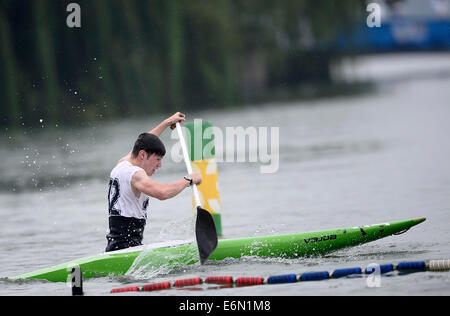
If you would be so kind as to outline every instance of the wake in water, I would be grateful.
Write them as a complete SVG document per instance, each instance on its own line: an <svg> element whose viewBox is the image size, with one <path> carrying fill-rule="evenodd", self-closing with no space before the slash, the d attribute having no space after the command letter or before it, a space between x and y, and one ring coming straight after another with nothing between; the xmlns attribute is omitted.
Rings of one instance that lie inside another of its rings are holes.
<svg viewBox="0 0 450 316"><path fill-rule="evenodd" d="M49 283L49 281L45 280L27 279L11 279L6 277L2 277L1 279L0 277L0 285L17 284L17 285L26 284L47 283Z"/></svg>
<svg viewBox="0 0 450 316"><path fill-rule="evenodd" d="M197 247L195 241L195 216L190 216L176 221L172 221L166 224L160 231L159 236L155 242L162 245L169 245L168 248L152 249L143 250L126 274L125 279L144 280L151 279L177 271L199 262ZM184 244L178 251L170 247L179 245Z"/></svg>
<svg viewBox="0 0 450 316"><path fill-rule="evenodd" d="M142 280L155 278L155 277L168 274L174 271L180 270L189 265L195 264L199 264L199 257L196 242L183 245L183 246L145 250L138 256L131 267L125 275L133 278Z"/></svg>

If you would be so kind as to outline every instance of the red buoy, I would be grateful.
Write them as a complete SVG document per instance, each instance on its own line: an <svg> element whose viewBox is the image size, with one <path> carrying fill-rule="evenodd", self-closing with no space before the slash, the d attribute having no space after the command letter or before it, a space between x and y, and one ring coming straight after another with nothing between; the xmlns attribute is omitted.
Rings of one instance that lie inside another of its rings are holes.
<svg viewBox="0 0 450 316"><path fill-rule="evenodd" d="M174 286L177 287L182 287L187 286L198 285L203 283L203 280L200 278L191 278L187 279L183 279L177 280L174 282Z"/></svg>
<svg viewBox="0 0 450 316"><path fill-rule="evenodd" d="M236 285L239 286L245 286L260 285L264 284L264 278L262 277L239 277L236 281Z"/></svg>
<svg viewBox="0 0 450 316"><path fill-rule="evenodd" d="M212 284L232 284L233 282L233 277L231 276L210 276L206 278L205 283Z"/></svg>
<svg viewBox="0 0 450 316"><path fill-rule="evenodd" d="M157 291L162 290L169 289L171 286L170 282L162 282L158 283L155 283L147 284L142 287L142 291Z"/></svg>
<svg viewBox="0 0 450 316"><path fill-rule="evenodd" d="M140 287L136 286L129 286L131 287L126 287L114 289L111 290L111 293L115 293L132 292L138 292L140 291Z"/></svg>

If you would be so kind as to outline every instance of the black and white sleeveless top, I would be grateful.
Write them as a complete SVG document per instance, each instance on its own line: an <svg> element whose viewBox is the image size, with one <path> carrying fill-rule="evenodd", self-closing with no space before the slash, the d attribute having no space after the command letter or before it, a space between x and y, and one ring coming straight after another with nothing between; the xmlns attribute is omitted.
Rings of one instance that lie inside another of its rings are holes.
<svg viewBox="0 0 450 316"><path fill-rule="evenodd" d="M133 165L128 161L123 161L116 166L111 172L110 177L108 198L109 210L109 216L118 216L147 220L147 208L149 201L149 196L141 192L139 198L135 195L132 189L131 182L133 175L138 171L144 171L144 169Z"/></svg>

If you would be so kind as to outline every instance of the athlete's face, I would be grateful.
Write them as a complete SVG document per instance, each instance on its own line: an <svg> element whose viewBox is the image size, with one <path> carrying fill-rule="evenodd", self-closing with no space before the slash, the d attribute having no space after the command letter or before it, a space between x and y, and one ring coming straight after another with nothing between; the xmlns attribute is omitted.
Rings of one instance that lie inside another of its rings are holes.
<svg viewBox="0 0 450 316"><path fill-rule="evenodd" d="M162 165L162 161L163 157L155 154L150 155L150 157L146 152L144 156L143 154L142 166L148 176L152 176L158 168L159 169Z"/></svg>

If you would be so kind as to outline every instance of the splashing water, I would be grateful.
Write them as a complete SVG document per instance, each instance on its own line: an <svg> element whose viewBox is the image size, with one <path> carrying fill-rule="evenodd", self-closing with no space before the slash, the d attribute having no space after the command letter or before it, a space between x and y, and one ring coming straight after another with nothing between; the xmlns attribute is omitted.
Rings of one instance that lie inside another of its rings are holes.
<svg viewBox="0 0 450 316"><path fill-rule="evenodd" d="M194 239L195 235L195 221L196 217L194 215L189 217L183 218L178 221L172 221L165 225L161 230L159 236L159 241L176 240L189 240Z"/></svg>
<svg viewBox="0 0 450 316"><path fill-rule="evenodd" d="M189 265L199 263L199 257L196 243L191 241L189 242L185 241L183 242L179 241L177 242L172 242L172 245L153 249L143 250L133 263L133 264L126 274L127 276L131 276L135 279L151 279L162 275L166 275L174 271L182 269Z"/></svg>

